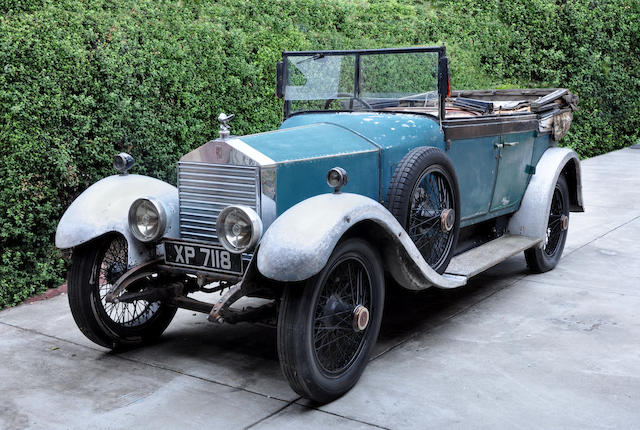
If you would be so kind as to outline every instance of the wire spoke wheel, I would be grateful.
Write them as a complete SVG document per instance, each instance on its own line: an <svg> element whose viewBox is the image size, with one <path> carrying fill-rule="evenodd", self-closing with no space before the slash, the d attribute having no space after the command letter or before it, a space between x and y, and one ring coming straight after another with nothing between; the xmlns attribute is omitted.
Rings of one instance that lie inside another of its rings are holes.
<svg viewBox="0 0 640 430"><path fill-rule="evenodd" d="M135 300L131 302L108 303L105 298L117 280L126 272L128 264L127 243L124 237L118 236L104 249L104 253L98 255L94 267L94 271L97 275L93 280L97 289L96 294L100 299L102 309L110 320L116 324L126 327L133 327L141 325L148 321L160 307L160 302L149 303L147 300Z"/></svg>
<svg viewBox="0 0 640 430"><path fill-rule="evenodd" d="M546 238L544 251L548 256L552 256L556 253L564 232L562 222L563 216L565 216L565 211L564 202L560 190L556 187L553 195L546 234Z"/></svg>
<svg viewBox="0 0 640 430"><path fill-rule="evenodd" d="M365 265L358 256L346 256L338 262L330 273L319 294L315 308L313 332L313 339L316 358L322 369L328 374L332 375L341 373L350 366L361 350L368 327L363 330L355 330L354 325L355 311L360 305L371 312L371 280Z"/></svg>
<svg viewBox="0 0 640 430"><path fill-rule="evenodd" d="M555 186L551 199L550 210L548 216L548 221L544 238L544 242L538 247L531 248L525 251L525 256L528 266L533 272L540 273L548 271L554 268L558 263L561 257L567 237L569 222L569 191L566 178L561 174Z"/></svg>
<svg viewBox="0 0 640 430"><path fill-rule="evenodd" d="M454 199L451 185L448 180L444 171L437 165L427 169L417 182L411 194L411 206L409 212L408 233L427 262L432 267L440 267L448 256L454 243L454 233L451 229L447 230L443 228L442 219L444 211L454 209Z"/></svg>
<svg viewBox="0 0 640 430"><path fill-rule="evenodd" d="M144 300L123 301L116 303L107 302L106 297L117 281L128 270L128 243L122 235L110 235L82 245L74 249L71 266L69 273L68 292L69 305L76 324L86 337L99 345L111 348L126 345L133 345L152 340L160 336L174 317L177 308L161 301L151 302ZM135 289L136 283L129 287Z"/></svg>
<svg viewBox="0 0 640 430"><path fill-rule="evenodd" d="M278 353L282 370L292 388L303 397L325 403L343 395L356 383L366 366L380 329L384 304L384 272L382 262L376 249L368 242L359 238L350 238L341 242L336 246L323 269L317 274L303 283L287 285L284 289L278 316Z"/></svg>

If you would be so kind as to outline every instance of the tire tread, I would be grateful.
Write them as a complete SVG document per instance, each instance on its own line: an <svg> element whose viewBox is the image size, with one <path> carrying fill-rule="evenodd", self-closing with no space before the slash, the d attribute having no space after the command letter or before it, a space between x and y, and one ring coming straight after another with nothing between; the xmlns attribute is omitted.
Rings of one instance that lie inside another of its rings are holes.
<svg viewBox="0 0 640 430"><path fill-rule="evenodd" d="M90 340L97 344L107 348L114 349L125 346L130 346L154 340L162 334L172 320L178 308L162 304L153 319L136 328L119 328L115 330L111 328L95 314L96 310L93 304L89 281L93 264L101 248L108 245L114 236L107 236L80 246L74 249L68 277L68 300L73 318L81 332Z"/></svg>

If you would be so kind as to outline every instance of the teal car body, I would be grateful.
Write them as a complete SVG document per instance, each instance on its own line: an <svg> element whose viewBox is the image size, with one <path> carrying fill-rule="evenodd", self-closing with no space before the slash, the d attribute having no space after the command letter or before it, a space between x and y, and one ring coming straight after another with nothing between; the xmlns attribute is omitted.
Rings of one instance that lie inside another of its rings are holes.
<svg viewBox="0 0 640 430"><path fill-rule="evenodd" d="M461 207L461 221L463 226L517 210L528 181L538 160L550 144L550 134L539 135L536 131L453 140L447 144L443 130L437 120L428 116L402 113L338 112L299 114L286 119L278 131L242 136L243 141L273 159L277 164L277 211L278 215L304 199L327 191L324 175L330 168L337 166L345 168L349 174L349 181L343 191L364 195L385 204L388 187L396 167L407 153L416 147L425 146L434 147L445 151L453 161L460 185ZM518 145L506 151L498 144L518 140Z"/></svg>
<svg viewBox="0 0 640 430"><path fill-rule="evenodd" d="M219 137L184 155L178 163L178 185L171 197L163 191L163 200L155 205L174 215L164 222L166 239L220 245L217 230L218 216L227 206L240 205L252 210L266 233L272 223L300 203L329 191L326 181L328 170L342 168L348 177L340 191L366 197L389 209L393 181L403 160L417 148L430 148L440 152L451 162L459 204L451 214L461 230L517 213L539 162L567 131L577 99L566 90L543 89L521 90L451 91L448 76L448 61L444 47L372 50L300 52L285 52L277 68L276 94L283 99L284 117L279 129L251 135L231 136L228 122L232 118L221 115L222 129ZM155 250L122 225L132 224L126 219L87 225L82 234L74 227L85 208L79 202L60 225L56 242L60 248L74 247L93 239L92 232L118 231L128 239L130 266L143 262L156 252L162 255L163 247ZM569 181L572 210L582 208L577 167L572 167ZM159 193L155 188L144 192L131 186L126 193L129 201ZM249 261L253 254L244 252L242 259ZM107 181L117 187L118 180L113 178ZM503 221L497 230L505 231Z"/></svg>
<svg viewBox="0 0 640 430"><path fill-rule="evenodd" d="M342 166L349 174L349 181L343 191L364 195L384 203L387 187L393 174L393 169L406 153L417 146L426 145L444 148L443 136L438 124L429 118L414 115L361 113L350 114L342 113L297 115L284 121L279 131L241 137L244 142L273 159L277 166L277 210L279 215L303 199L328 191L324 176L331 167Z"/></svg>

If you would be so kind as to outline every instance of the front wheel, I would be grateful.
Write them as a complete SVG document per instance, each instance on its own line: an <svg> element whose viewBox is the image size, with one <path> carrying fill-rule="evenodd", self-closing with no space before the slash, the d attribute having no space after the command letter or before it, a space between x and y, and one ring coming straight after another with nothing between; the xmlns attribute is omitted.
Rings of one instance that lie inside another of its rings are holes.
<svg viewBox="0 0 640 430"><path fill-rule="evenodd" d="M563 251L567 236L569 216L569 192L566 178L561 174L554 188L544 243L542 248L536 247L529 249L525 251L525 257L527 264L532 271L536 273L542 273L553 269L559 261Z"/></svg>
<svg viewBox="0 0 640 430"><path fill-rule="evenodd" d="M384 274L378 253L366 241L359 239L350 239L338 244L323 270L302 285L290 285L285 288L281 303L278 321L278 350L282 371L294 390L303 397L323 403L336 399L353 387L364 370L380 329L384 300Z"/></svg>
<svg viewBox="0 0 640 430"><path fill-rule="evenodd" d="M85 336L97 344L109 348L115 348L119 346L135 344L154 339L161 335L173 318L177 309L159 302L151 303L145 300L135 300L131 302L110 303L106 301L106 295L120 276L126 272L128 263L128 253L127 242L123 236L109 236L103 239L94 241L74 249L68 282L68 296L70 308L76 324Z"/></svg>

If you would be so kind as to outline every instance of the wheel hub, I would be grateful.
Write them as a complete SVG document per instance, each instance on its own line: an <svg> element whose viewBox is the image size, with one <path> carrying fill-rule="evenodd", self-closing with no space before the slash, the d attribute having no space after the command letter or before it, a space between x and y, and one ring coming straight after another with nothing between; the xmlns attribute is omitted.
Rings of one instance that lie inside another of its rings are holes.
<svg viewBox="0 0 640 430"><path fill-rule="evenodd" d="M455 211L452 209L446 209L442 211L441 216L441 228L443 232L447 232L451 231L454 225L455 219Z"/></svg>
<svg viewBox="0 0 640 430"><path fill-rule="evenodd" d="M365 330L368 325L370 319L370 315L368 310L365 306L357 305L353 312L353 327L354 331L359 332Z"/></svg>
<svg viewBox="0 0 640 430"><path fill-rule="evenodd" d="M341 319L345 317L345 313L348 313L350 308L348 304L344 303L344 302L334 295L332 295L327 301L327 303L323 306L322 310L322 314L325 319L325 323L329 325L335 325L339 323Z"/></svg>

